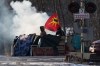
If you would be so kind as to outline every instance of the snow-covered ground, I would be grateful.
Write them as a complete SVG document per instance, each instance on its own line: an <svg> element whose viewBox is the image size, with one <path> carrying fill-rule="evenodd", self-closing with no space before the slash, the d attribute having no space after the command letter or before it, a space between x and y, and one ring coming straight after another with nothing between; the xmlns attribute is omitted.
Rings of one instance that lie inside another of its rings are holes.
<svg viewBox="0 0 100 66"><path fill-rule="evenodd" d="M72 63L64 62L64 58L66 57L62 56L54 56L56 57L50 56L40 56L36 57L38 56L32 57L33 56L29 57L10 57L4 56L0 56L0 66L90 66L88 65L76 64Z"/></svg>

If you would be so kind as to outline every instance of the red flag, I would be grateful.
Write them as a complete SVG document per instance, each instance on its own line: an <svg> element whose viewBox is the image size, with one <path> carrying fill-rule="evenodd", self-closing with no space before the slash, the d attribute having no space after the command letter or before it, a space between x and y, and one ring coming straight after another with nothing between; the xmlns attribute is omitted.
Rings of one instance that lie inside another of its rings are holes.
<svg viewBox="0 0 100 66"><path fill-rule="evenodd" d="M57 30L60 26L58 18L58 14L57 13L53 13L50 17L45 24L45 28L52 31L57 31Z"/></svg>

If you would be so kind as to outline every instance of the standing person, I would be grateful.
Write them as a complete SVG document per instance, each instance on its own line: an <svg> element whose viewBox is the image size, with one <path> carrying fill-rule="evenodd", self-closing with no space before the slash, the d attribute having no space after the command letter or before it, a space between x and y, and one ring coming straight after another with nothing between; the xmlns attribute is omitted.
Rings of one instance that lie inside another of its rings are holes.
<svg viewBox="0 0 100 66"><path fill-rule="evenodd" d="M46 35L46 33L44 27L45 26L40 26L40 32L41 30L40 36L42 37Z"/></svg>
<svg viewBox="0 0 100 66"><path fill-rule="evenodd" d="M60 26L57 30L56 35L56 36L60 37L60 40L58 46L63 47L64 55L65 53L65 34L63 30L62 30ZM57 52L57 54L61 54L59 51L60 48L57 48L55 52ZM60 44L61 44L61 45L60 46Z"/></svg>
<svg viewBox="0 0 100 66"><path fill-rule="evenodd" d="M40 28L41 34L40 32L41 41L40 39L41 45L39 46L45 47L45 39L46 33L44 27L45 26L40 26Z"/></svg>

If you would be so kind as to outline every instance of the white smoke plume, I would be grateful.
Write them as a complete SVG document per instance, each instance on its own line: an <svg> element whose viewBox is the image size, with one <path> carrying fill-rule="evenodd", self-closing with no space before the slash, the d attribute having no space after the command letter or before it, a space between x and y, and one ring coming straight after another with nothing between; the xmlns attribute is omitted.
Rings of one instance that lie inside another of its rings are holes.
<svg viewBox="0 0 100 66"><path fill-rule="evenodd" d="M11 38L12 40L11 36L12 37L11 33L12 31L11 32L12 28L11 27L13 23L12 18L13 18L13 14L11 10L8 9L10 8L6 6L6 0L0 0L0 55L3 54L7 54L7 51L9 54L10 49L10 45L8 44L11 44Z"/></svg>
<svg viewBox="0 0 100 66"><path fill-rule="evenodd" d="M41 13L43 12L39 13L38 14L36 8L31 6L33 4L31 2L27 1L20 2L18 1L16 2L11 2L11 5L15 12L15 15L13 19L13 24L12 28L16 28L14 29L13 30L14 35L19 35L24 33L25 34L36 33L38 36L40 33L40 29L39 28L40 26L44 26L44 25L46 21L49 17L45 12Z"/></svg>
<svg viewBox="0 0 100 66"><path fill-rule="evenodd" d="M18 36L22 34L27 34L36 33L38 36L40 33L40 26L44 26L45 23L49 17L46 12L40 12L42 13L37 12L36 8L31 6L33 4L29 1L25 1L25 0L21 2L19 1L14 2L13 0L9 5L12 7L12 10L10 10L9 11L8 6L5 5L6 0L2 0L2 1L0 0L0 54L9 54L11 46L12 43L15 36ZM49 31L47 31L47 33L51 34L55 34ZM4 50L1 49L5 48L4 49Z"/></svg>

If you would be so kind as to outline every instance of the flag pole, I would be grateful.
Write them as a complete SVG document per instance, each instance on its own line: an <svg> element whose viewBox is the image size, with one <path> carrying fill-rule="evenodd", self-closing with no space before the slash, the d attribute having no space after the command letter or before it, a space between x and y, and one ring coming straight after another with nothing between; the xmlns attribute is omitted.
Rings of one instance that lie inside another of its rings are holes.
<svg viewBox="0 0 100 66"><path fill-rule="evenodd" d="M61 5L61 1L59 0L58 0L59 2L60 7L61 11L61 15L63 20L62 24L63 23L64 34L65 33L66 35L66 30L65 26L66 28L65 24L65 20L62 7Z"/></svg>
<svg viewBox="0 0 100 66"><path fill-rule="evenodd" d="M60 10L63 21L62 24L63 22L63 29L65 34L66 34L65 23L65 19L63 14L61 5L60 0L59 0L55 0L55 12L58 13L57 8L57 1L58 1L59 6L61 10ZM59 19L59 16L58 17Z"/></svg>

